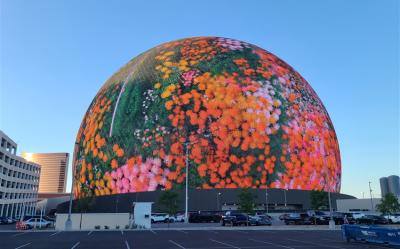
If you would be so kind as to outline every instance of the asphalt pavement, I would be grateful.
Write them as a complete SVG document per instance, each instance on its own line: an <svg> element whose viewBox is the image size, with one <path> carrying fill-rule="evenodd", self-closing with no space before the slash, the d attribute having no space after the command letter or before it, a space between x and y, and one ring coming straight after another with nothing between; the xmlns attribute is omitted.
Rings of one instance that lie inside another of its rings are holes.
<svg viewBox="0 0 400 249"><path fill-rule="evenodd" d="M35 232L31 231L15 232L0 232L0 249L7 249L90 249L132 249L136 248L145 249L254 249L260 249L264 248L269 249L334 249L370 249L388 248L388 247L362 243L347 243L342 240L340 231L306 231L296 230L288 231L282 230L278 231L270 230L248 230L244 229L226 230L190 230L180 229L178 230L105 231L85 231L75 232L43 231Z"/></svg>

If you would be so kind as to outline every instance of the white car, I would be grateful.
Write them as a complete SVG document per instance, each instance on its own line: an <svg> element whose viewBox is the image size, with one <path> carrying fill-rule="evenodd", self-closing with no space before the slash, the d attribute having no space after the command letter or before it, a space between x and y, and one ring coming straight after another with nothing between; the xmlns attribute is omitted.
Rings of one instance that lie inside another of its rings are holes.
<svg viewBox="0 0 400 249"><path fill-rule="evenodd" d="M400 213L396 213L396 214L385 215L384 217L390 222L388 223L400 223Z"/></svg>
<svg viewBox="0 0 400 249"><path fill-rule="evenodd" d="M53 225L53 222L46 220L42 218L43 219L37 218L31 218L25 221L24 220L25 225L29 227L27 228L47 228Z"/></svg>
<svg viewBox="0 0 400 249"><path fill-rule="evenodd" d="M151 216L151 223L153 223L162 222L167 223L169 218L169 215L165 213L152 213ZM171 222L171 219L170 220ZM173 220L172 221L173 223Z"/></svg>
<svg viewBox="0 0 400 249"><path fill-rule="evenodd" d="M177 222L184 222L185 220L185 215L183 214L177 214L176 216L175 214L174 221Z"/></svg>

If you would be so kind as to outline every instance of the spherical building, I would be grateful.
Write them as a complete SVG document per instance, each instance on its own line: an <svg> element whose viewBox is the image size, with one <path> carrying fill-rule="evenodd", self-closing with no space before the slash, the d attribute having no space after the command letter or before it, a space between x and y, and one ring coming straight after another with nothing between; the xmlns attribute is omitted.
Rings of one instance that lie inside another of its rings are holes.
<svg viewBox="0 0 400 249"><path fill-rule="evenodd" d="M269 188L340 191L341 165L338 143L332 123L321 101L307 82L290 66L274 55L256 46L236 40L217 37L196 37L169 42L149 50L133 59L110 78L99 91L89 107L77 135L74 159L74 193L76 198L123 193L153 191L159 189L183 189L186 179L186 167L188 167L189 185L192 189Z"/></svg>

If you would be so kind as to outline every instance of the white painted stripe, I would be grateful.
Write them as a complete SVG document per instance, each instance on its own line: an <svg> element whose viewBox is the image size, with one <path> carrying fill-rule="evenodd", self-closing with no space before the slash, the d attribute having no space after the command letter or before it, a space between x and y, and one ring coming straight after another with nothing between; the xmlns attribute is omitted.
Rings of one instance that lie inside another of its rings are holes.
<svg viewBox="0 0 400 249"><path fill-rule="evenodd" d="M27 233L29 232L20 232L18 233L13 235L13 237L14 237L26 234Z"/></svg>
<svg viewBox="0 0 400 249"><path fill-rule="evenodd" d="M212 241L223 245L227 246L231 248L241 249L241 248L227 243L219 241L213 239L209 239Z"/></svg>
<svg viewBox="0 0 400 249"><path fill-rule="evenodd" d="M90 235L93 231L93 230L87 233L89 234L86 235Z"/></svg>
<svg viewBox="0 0 400 249"><path fill-rule="evenodd" d="M219 234L219 232L210 230L206 230L206 232L214 233L215 234Z"/></svg>
<svg viewBox="0 0 400 249"><path fill-rule="evenodd" d="M71 249L73 249L77 247L80 243L81 242L77 242Z"/></svg>
<svg viewBox="0 0 400 249"><path fill-rule="evenodd" d="M176 230L176 231L186 234L188 234L188 232L183 230Z"/></svg>
<svg viewBox="0 0 400 249"><path fill-rule="evenodd" d="M130 249L130 247L127 241L128 240L125 240L126 248L129 249Z"/></svg>
<svg viewBox="0 0 400 249"><path fill-rule="evenodd" d="M15 248L16 249L22 248L31 244L31 242L28 243Z"/></svg>
<svg viewBox="0 0 400 249"><path fill-rule="evenodd" d="M344 249L346 248L336 246L332 246L325 244L321 244L309 242L300 240L290 239L285 239L287 240L295 242L298 242L306 244L318 246L323 247L335 248L340 249Z"/></svg>
<svg viewBox="0 0 400 249"><path fill-rule="evenodd" d="M50 235L48 236L51 237L60 233L62 232L60 231L54 233Z"/></svg>
<svg viewBox="0 0 400 249"><path fill-rule="evenodd" d="M253 239L248 239L251 241L262 243L274 246L279 247L290 249L295 249L295 248L288 246L278 244L265 241Z"/></svg>
<svg viewBox="0 0 400 249"><path fill-rule="evenodd" d="M122 236L124 234L123 231L124 230L120 230Z"/></svg>
<svg viewBox="0 0 400 249"><path fill-rule="evenodd" d="M158 234L156 232L150 229L149 231L153 233L154 234Z"/></svg>
<svg viewBox="0 0 400 249"><path fill-rule="evenodd" d="M172 240L169 240L169 242L177 246L182 249L187 249L185 247Z"/></svg>

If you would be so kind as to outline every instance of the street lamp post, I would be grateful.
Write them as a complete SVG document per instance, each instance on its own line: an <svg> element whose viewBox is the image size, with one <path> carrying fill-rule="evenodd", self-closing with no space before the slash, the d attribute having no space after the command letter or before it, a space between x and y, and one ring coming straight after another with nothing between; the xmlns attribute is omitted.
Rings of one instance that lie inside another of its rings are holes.
<svg viewBox="0 0 400 249"><path fill-rule="evenodd" d="M220 197L222 193L220 192L218 193L217 194L217 211L221 210L220 209Z"/></svg>
<svg viewBox="0 0 400 249"><path fill-rule="evenodd" d="M73 192L73 188L75 180L74 175L74 170L75 156L77 152L78 146L80 144L76 143L75 142L74 151L72 165L72 174L71 172L72 177L72 181L70 194L69 207L68 215L67 219L65 223L65 229L67 230L71 230L72 228L72 223L71 216L72 208Z"/></svg>
<svg viewBox="0 0 400 249"><path fill-rule="evenodd" d="M287 198L286 193L287 189L284 189L284 206L287 207Z"/></svg>
<svg viewBox="0 0 400 249"><path fill-rule="evenodd" d="M374 209L372 197L372 192L371 183L369 180L369 187L370 195L371 209L372 213L374 210Z"/></svg>
<svg viewBox="0 0 400 249"><path fill-rule="evenodd" d="M331 201L331 193L329 185L328 187L328 198L329 204L330 214L329 227L330 229L334 229L335 227L335 223L333 219L333 215Z"/></svg>
<svg viewBox="0 0 400 249"><path fill-rule="evenodd" d="M266 213L268 213L268 187L266 187L265 197L266 199Z"/></svg>
<svg viewBox="0 0 400 249"><path fill-rule="evenodd" d="M188 198L189 200L188 192L189 168L189 162L188 147L189 143L187 141L185 144L185 156L186 154L185 161L186 167L185 192L185 222L188 223L189 223L188 216Z"/></svg>

